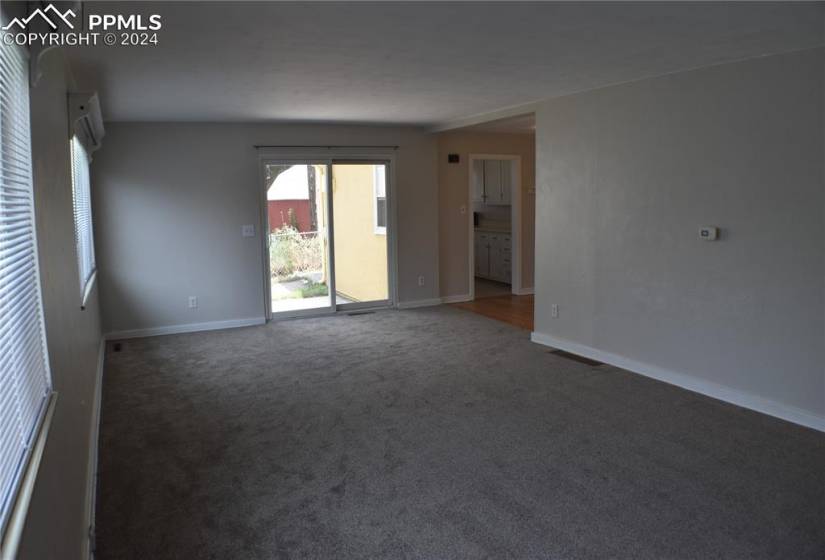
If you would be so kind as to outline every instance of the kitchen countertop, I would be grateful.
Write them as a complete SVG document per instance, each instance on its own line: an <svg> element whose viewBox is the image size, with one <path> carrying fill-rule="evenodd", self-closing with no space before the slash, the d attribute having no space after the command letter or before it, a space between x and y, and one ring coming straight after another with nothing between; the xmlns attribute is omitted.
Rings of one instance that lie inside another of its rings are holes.
<svg viewBox="0 0 825 560"><path fill-rule="evenodd" d="M479 226L474 228L474 231L479 232L486 233L511 234L511 230L509 229L495 228L491 227Z"/></svg>

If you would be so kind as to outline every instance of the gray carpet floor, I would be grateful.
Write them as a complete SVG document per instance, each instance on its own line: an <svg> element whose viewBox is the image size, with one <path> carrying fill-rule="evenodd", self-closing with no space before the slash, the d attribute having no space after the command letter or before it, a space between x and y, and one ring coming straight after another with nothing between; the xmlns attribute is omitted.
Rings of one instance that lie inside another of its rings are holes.
<svg viewBox="0 0 825 560"><path fill-rule="evenodd" d="M442 307L280 322L258 327L125 341L121 352L108 351L104 384L97 514L98 559L237 558L416 558L420 559L525 558L812 558L825 559L825 435L607 366L590 366L555 355L529 341L527 332L462 310Z"/></svg>

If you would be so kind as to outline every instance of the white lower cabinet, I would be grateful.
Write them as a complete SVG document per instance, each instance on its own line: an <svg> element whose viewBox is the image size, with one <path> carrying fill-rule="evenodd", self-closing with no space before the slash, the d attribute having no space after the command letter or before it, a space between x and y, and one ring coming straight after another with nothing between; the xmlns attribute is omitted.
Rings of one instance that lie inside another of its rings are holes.
<svg viewBox="0 0 825 560"><path fill-rule="evenodd" d="M511 284L512 271L511 258L511 238L509 234L482 232L476 231L474 240L475 260L475 275L480 277Z"/></svg>
<svg viewBox="0 0 825 560"><path fill-rule="evenodd" d="M475 234L474 246L475 252L475 276L489 276L490 259L489 238L487 234L479 233Z"/></svg>

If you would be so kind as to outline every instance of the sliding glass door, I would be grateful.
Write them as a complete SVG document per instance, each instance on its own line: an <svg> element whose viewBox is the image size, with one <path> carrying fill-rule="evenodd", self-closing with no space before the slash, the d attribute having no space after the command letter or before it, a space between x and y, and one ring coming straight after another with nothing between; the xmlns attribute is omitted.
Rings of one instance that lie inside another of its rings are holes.
<svg viewBox="0 0 825 560"><path fill-rule="evenodd" d="M330 261L328 190L330 165L325 162L275 162L264 164L264 176L266 193L266 208L269 290L271 316L288 315L293 316L334 310L332 298L333 289Z"/></svg>
<svg viewBox="0 0 825 560"><path fill-rule="evenodd" d="M273 160L263 162L263 175L265 191L266 257L267 308L269 317L287 317L331 313L337 310L389 305L392 301L391 270L389 191L389 161L311 160Z"/></svg>
<svg viewBox="0 0 825 560"><path fill-rule="evenodd" d="M348 162L336 161L332 167L335 284L340 306L352 308L386 304L389 300L389 252L388 239L387 164L382 162Z"/></svg>

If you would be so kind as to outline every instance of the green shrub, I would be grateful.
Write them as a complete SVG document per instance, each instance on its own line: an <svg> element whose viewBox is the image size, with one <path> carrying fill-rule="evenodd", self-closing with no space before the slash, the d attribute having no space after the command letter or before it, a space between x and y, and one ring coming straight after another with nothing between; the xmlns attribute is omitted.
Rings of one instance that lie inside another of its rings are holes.
<svg viewBox="0 0 825 560"><path fill-rule="evenodd" d="M322 241L316 232L300 233L293 225L285 225L273 231L270 235L270 263L272 276L280 279L293 277L297 274L322 271L323 254Z"/></svg>

